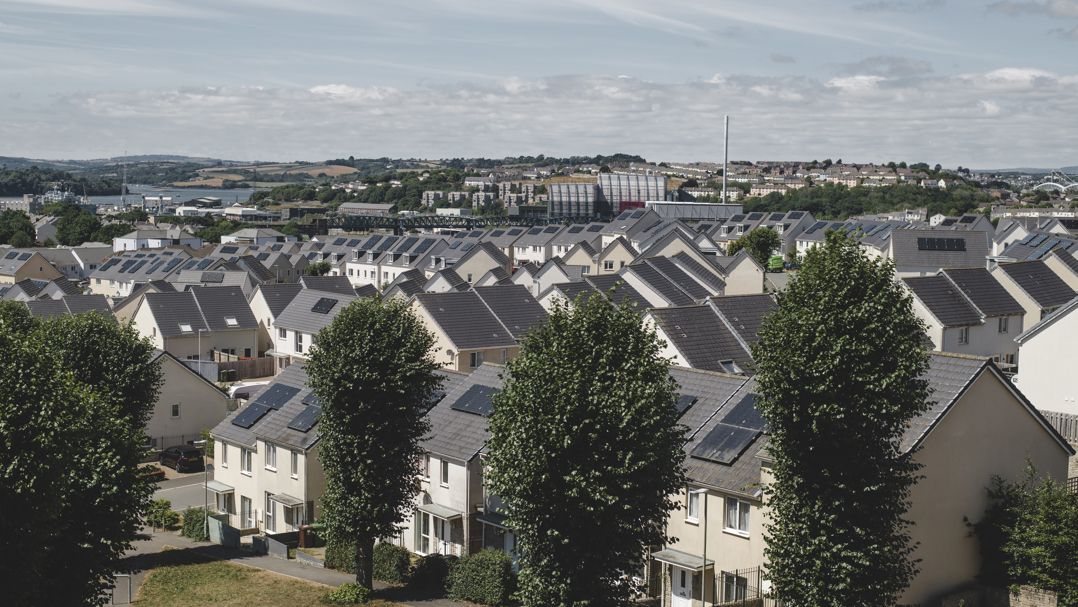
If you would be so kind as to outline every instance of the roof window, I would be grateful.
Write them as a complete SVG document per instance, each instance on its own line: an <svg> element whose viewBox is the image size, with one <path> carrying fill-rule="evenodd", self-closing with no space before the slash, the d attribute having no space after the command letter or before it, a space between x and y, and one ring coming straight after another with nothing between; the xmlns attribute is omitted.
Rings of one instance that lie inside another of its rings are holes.
<svg viewBox="0 0 1078 607"><path fill-rule="evenodd" d="M193 329L191 324L187 323L179 323L179 327L182 333L189 333L193 332Z"/></svg>
<svg viewBox="0 0 1078 607"><path fill-rule="evenodd" d="M239 324L236 318L237 317L225 317L225 321L228 326L231 327L238 327Z"/></svg>

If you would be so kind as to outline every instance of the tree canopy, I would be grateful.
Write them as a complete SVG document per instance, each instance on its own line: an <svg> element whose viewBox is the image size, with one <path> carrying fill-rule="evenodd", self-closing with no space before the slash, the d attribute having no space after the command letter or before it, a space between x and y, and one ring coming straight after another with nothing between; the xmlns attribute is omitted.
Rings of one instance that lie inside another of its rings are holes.
<svg viewBox="0 0 1078 607"><path fill-rule="evenodd" d="M319 332L306 369L310 386L321 397L323 411L319 422L321 442L319 456L326 474L326 490L322 497L323 514L329 541L356 544L356 583L371 588L374 539L394 537L410 512L418 489L414 480L419 471L419 460L424 452L420 440L429 428L425 415L430 396L442 383L431 350L435 338L400 298L384 302L376 298L362 298L340 311L331 324Z"/></svg>
<svg viewBox="0 0 1078 607"><path fill-rule="evenodd" d="M761 227L750 232L731 242L727 248L727 255L732 256L737 254L740 250L745 249L762 265L766 268L769 259L781 246L781 239L776 231L768 227Z"/></svg>
<svg viewBox="0 0 1078 607"><path fill-rule="evenodd" d="M493 411L489 419L488 467L485 481L506 505L509 526L515 530L521 562L520 595L525 604L535 606L626 605L634 590L624 574L641 569L646 546L667 543L660 522L677 506L671 498L684 484L684 428L679 426L672 396L677 390L655 333L645 328L630 303L612 306L612 294L595 295L586 305L565 303L554 306L547 324L527 335L519 356L509 361L503 388L493 397Z"/></svg>
<svg viewBox="0 0 1078 607"><path fill-rule="evenodd" d="M16 234L22 233L26 237L33 241L36 236L36 231L30 218L24 211L13 210L9 209L0 214L0 244L10 243ZM14 246L27 246L25 245L13 245Z"/></svg>
<svg viewBox="0 0 1078 607"><path fill-rule="evenodd" d="M892 261L871 259L842 231L827 231L825 247L810 249L799 274L777 296L777 307L765 322L751 353L757 364L758 406L769 425L773 480L764 490L772 515L765 552L775 597L800 604L824 606L893 605L917 571L905 514L919 465L901 447L899 439L912 419L927 408L927 351L921 341L925 326L913 313L910 297L895 283Z"/></svg>
<svg viewBox="0 0 1078 607"><path fill-rule="evenodd" d="M829 182L820 187L802 188L781 193L775 192L762 197L745 199L743 207L745 212L772 212L807 211L819 219L844 219L852 215L874 214L907 208L927 208L928 216L953 210L958 214L968 212L992 200L990 195L968 186L958 186L950 188L923 188L917 185L907 184L872 187L858 186L851 188Z"/></svg>

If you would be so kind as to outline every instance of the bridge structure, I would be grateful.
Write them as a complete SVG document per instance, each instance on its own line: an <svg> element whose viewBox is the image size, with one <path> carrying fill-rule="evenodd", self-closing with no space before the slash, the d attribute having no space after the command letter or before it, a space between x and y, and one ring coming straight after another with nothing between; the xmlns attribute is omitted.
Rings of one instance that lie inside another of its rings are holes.
<svg viewBox="0 0 1078 607"><path fill-rule="evenodd" d="M1036 190L1054 190L1063 193L1070 191L1078 191L1078 182L1075 177L1066 174L1061 171L1052 171L1052 173L1041 180L1033 189Z"/></svg>
<svg viewBox="0 0 1078 607"><path fill-rule="evenodd" d="M378 230L392 230L397 235L402 235L412 230L453 229L477 229L500 226L534 227L555 224L591 223L597 221L609 221L613 216L563 216L559 217L539 216L469 216L422 215L407 217L397 217L374 215L344 215L325 219L327 229L338 229L351 232Z"/></svg>

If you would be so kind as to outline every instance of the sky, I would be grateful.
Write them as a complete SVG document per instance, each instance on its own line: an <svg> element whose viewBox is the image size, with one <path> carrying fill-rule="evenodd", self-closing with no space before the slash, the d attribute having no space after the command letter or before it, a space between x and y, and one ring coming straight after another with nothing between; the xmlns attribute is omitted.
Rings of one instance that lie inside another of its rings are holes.
<svg viewBox="0 0 1078 607"><path fill-rule="evenodd" d="M345 157L424 158L638 154L651 161L718 161L723 159L723 117L730 116L730 160L844 160L848 162L925 162L979 169L1078 166L1078 0L971 2L952 0L817 1L465 0L70 0L0 0L0 155L52 159L85 159L147 154L177 154L241 160L320 160Z"/></svg>

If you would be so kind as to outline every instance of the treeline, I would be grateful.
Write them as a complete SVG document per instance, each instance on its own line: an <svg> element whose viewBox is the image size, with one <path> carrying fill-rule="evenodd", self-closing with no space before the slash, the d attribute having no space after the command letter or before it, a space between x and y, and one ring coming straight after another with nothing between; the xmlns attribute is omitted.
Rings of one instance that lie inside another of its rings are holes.
<svg viewBox="0 0 1078 607"><path fill-rule="evenodd" d="M876 214L905 209L926 208L928 217L940 213L950 216L960 215L974 210L983 204L991 201L992 197L971 187L961 186L944 189L928 189L915 185L897 185L874 187L857 186L852 188L828 183L819 187L803 188L782 193L775 192L762 197L747 198L744 203L744 212L787 212L797 210L808 211L815 217L822 219L845 219L852 215Z"/></svg>
<svg viewBox="0 0 1078 607"><path fill-rule="evenodd" d="M566 158L547 157L541 154L537 156L529 156L507 157L500 159L472 158L468 159L458 158L443 161L443 165L455 169L461 170L469 166L481 168L493 168L498 166L533 167L556 165L569 165L592 164L599 165L617 163L646 163L647 161L641 156L617 153L609 156L598 155L593 157L583 156L573 156Z"/></svg>
<svg viewBox="0 0 1078 607"><path fill-rule="evenodd" d="M198 169L207 168L205 164L186 162L182 163L170 162L142 162L127 165L127 183L151 185L166 184L178 181L188 181L199 177ZM78 174L93 179L108 179L121 183L124 169L120 163L100 165L79 170Z"/></svg>
<svg viewBox="0 0 1078 607"><path fill-rule="evenodd" d="M0 169L0 196L20 196L26 194L42 194L50 190L55 182L63 182L63 187L78 195L85 193L89 195L119 195L121 191L121 182L107 178L91 179L83 175L74 176L68 172L47 168L40 168L35 166L27 169Z"/></svg>
<svg viewBox="0 0 1078 607"><path fill-rule="evenodd" d="M433 171L421 182L416 171L384 172L366 177L360 180L370 185L367 189L352 193L339 189L324 188L319 190L306 184L292 184L276 187L268 191L260 191L252 194L251 201L257 203L270 200L278 203L311 200L317 200L332 207L345 202L354 202L378 204L396 204L400 210L417 210L422 207L422 192L432 190L447 192L454 191L473 191L477 188L463 188L463 181L466 174L454 169ZM471 205L470 201L455 202L454 206ZM401 181L401 186L393 186L388 183L394 180ZM442 200L439 206L449 206L449 202Z"/></svg>
<svg viewBox="0 0 1078 607"><path fill-rule="evenodd" d="M385 157L374 159L357 159L351 156L346 159L325 160L325 164L330 165L347 166L357 169L358 173L346 175L345 178L349 180L353 180L362 178L377 174L386 172L387 168L401 169L410 168L421 168L421 165L403 160L399 159L396 160Z"/></svg>

